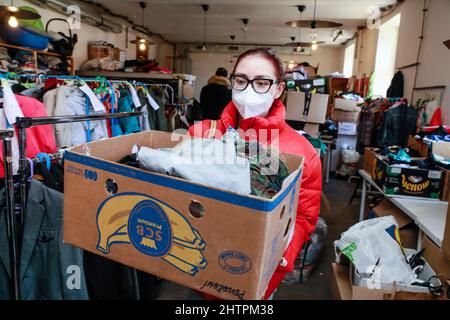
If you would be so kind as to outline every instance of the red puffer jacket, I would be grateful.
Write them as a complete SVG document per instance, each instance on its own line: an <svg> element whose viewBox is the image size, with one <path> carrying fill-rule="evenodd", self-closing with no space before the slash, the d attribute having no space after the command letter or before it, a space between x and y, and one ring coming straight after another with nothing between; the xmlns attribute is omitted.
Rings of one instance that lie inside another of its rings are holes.
<svg viewBox="0 0 450 320"><path fill-rule="evenodd" d="M287 260L287 266L283 267L279 265L269 284L268 288L263 299L267 299L279 285L284 278L286 273L293 272L294 262L300 251L303 245L309 238L310 233L314 230L317 222L320 209L322 189L322 168L320 159L317 152L307 140L288 125L285 121L285 107L279 100L275 100L267 117L257 117L241 120L238 125L239 114L233 102L228 104L217 123L215 138L219 138L225 133L227 128L231 127L236 129L237 127L245 133L244 138L248 140L253 139L257 139L263 144L271 144L272 141L276 141L281 152L303 156L305 158L299 205L297 211L295 230L293 238L283 257ZM189 130L190 136L195 136L208 137L211 126L211 120L206 120L192 126ZM279 138L272 137L270 131L278 129Z"/></svg>

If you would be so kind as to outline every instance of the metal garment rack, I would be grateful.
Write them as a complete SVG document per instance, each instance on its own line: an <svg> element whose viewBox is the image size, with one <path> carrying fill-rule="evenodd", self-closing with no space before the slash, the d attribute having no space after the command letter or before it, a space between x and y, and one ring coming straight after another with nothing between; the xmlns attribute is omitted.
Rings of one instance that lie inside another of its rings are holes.
<svg viewBox="0 0 450 320"><path fill-rule="evenodd" d="M6 205L6 218L9 255L10 259L10 285L12 289L12 293L11 298L18 301L20 297L19 266L20 255L18 253L20 250L20 243L16 236L18 232L17 217L15 213L14 179L13 170L12 139L14 135L14 130L0 130L0 137L3 143L3 151L4 165Z"/></svg>
<svg viewBox="0 0 450 320"><path fill-rule="evenodd" d="M22 117L16 118L16 126L19 132L19 168L18 172L19 182L20 198L19 215L15 211L16 208L14 196L14 179L12 165L12 161L13 157L12 153L11 140L15 132L11 130L0 131L0 137L3 141L3 150L5 162L5 177L7 205L7 228L9 241L12 299L16 300L20 300L20 280L19 276L20 268L19 264L20 260L20 245L22 237L27 197L27 184L30 174L30 164L26 156L26 129L36 126L89 121L96 121L114 119L129 117L142 116L144 113L140 112L130 112L107 114L100 114L80 116L64 116L33 118L29 117Z"/></svg>
<svg viewBox="0 0 450 320"><path fill-rule="evenodd" d="M90 77L68 76L62 75L26 74L17 74L11 73L1 74L0 72L0 77L12 79L21 78L43 80L48 79L69 80L89 82L100 82L105 81L111 84L114 83L126 84L130 84L134 86L139 86L159 88L164 88L169 91L170 91L171 105L175 105L175 90L170 84L152 83L141 82L133 80L131 81L116 79L109 79L100 77L94 78Z"/></svg>

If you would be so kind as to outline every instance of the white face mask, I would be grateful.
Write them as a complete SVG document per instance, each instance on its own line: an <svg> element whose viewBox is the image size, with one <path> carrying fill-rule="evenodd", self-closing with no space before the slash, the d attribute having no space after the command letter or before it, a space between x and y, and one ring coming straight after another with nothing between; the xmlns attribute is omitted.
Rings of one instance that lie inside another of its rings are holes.
<svg viewBox="0 0 450 320"><path fill-rule="evenodd" d="M249 85L246 90L242 91L233 90L232 94L232 98L233 102L238 110L243 119L246 119L254 117L263 117L267 115L275 99L273 95L269 92L263 94L259 94L255 92L253 88Z"/></svg>

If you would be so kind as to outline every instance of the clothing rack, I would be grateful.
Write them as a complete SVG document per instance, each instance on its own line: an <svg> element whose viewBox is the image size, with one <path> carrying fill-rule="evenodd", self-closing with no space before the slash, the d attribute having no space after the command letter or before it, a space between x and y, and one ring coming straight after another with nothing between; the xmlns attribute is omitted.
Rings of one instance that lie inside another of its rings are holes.
<svg viewBox="0 0 450 320"><path fill-rule="evenodd" d="M65 149L61 149L56 153L50 154L46 154L47 157L48 155L49 160L53 161L54 160L59 160L63 158L64 156ZM36 163L41 163L42 161L42 159L38 157L34 157L36 158L31 159L31 162Z"/></svg>
<svg viewBox="0 0 450 320"><path fill-rule="evenodd" d="M175 92L172 86L168 84L152 83L146 83L133 80L131 82L126 80L114 80L101 77L94 78L90 77L69 76L61 75L30 74L26 73L19 74L13 73L6 73L4 74L0 73L0 77L12 79L19 78L38 79L36 80L41 81L47 79L70 80L89 82L98 82L105 81L111 83L118 83L125 84L127 83L133 85L148 87L160 88L164 88L170 91L171 105L175 105Z"/></svg>
<svg viewBox="0 0 450 320"><path fill-rule="evenodd" d="M3 143L3 151L4 163L6 203L6 218L8 242L10 261L10 283L12 290L12 294L11 298L17 300L20 298L19 263L20 257L18 253L20 250L20 243L17 238L17 223L15 211L14 182L12 160L12 139L14 135L14 130L0 130L0 137Z"/></svg>
<svg viewBox="0 0 450 320"><path fill-rule="evenodd" d="M106 120L137 116L142 116L144 112L123 112L125 113L102 114L79 116L62 116L34 118L26 117L20 117L16 118L16 126L19 132L19 168L18 173L20 184L19 183L20 197L20 208L18 218L15 212L14 191L14 179L12 171L12 156L11 141L14 131L0 131L0 136L4 142L3 149L4 147L5 162L5 174L7 201L8 215L8 227L10 239L11 275L12 283L11 287L13 292L12 297L16 300L20 299L19 263L20 255L20 243L22 236L27 198L27 184L30 174L29 162L26 156L26 129L36 126L43 125ZM54 154L49 157L56 159L60 153Z"/></svg>
<svg viewBox="0 0 450 320"><path fill-rule="evenodd" d="M17 117L15 125L19 133L19 169L18 171L20 203L16 207L14 195L15 190L12 161L13 157L11 140L14 135L14 130L8 130L0 131L0 138L4 141L3 145L5 173L5 179L7 203L7 227L9 242L11 285L12 299L19 300L21 296L20 293L20 247L24 223L27 198L27 184L30 179L31 164L39 160L26 158L26 129L36 126L91 121L95 121L143 116L144 112L140 111L119 113L66 116L40 117ZM28 74L0 73L0 78L13 79L25 78L41 80L46 79L70 80L88 82L99 82L131 84L130 82L123 80L110 80L103 78L81 78L77 76L44 75ZM165 87L171 90L173 99L173 89L170 85L160 84L147 84L134 81L132 85L141 85L147 87ZM61 159L64 150L60 150L60 152L48 156L52 160Z"/></svg>

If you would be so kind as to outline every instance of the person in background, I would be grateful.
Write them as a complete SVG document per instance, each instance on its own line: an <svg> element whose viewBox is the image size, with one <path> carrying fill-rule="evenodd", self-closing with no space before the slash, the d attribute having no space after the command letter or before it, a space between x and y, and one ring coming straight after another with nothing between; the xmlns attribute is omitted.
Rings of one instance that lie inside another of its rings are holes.
<svg viewBox="0 0 450 320"><path fill-rule="evenodd" d="M205 120L196 124L189 129L189 135L194 136L221 138L228 128L240 129L245 140L255 140L266 145L276 145L280 152L304 156L304 167L298 206L296 215L295 228L291 241L270 282L263 299L272 299L274 293L284 278L286 274L293 271L295 260L304 244L308 241L317 224L321 204L322 188L322 167L318 153L306 138L302 136L288 125L285 120L286 111L285 107L279 99L285 87L283 80L283 64L279 57L275 55L270 48L256 48L243 53L238 59L231 76L232 92L232 100L225 108L218 121Z"/></svg>
<svg viewBox="0 0 450 320"><path fill-rule="evenodd" d="M202 89L200 99L202 118L205 119L218 120L223 111L226 106L232 99L231 84L228 78L228 74L227 70L221 67L217 69L215 76L210 78L207 85Z"/></svg>

